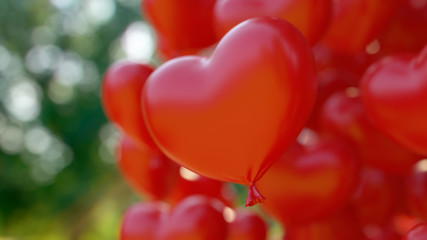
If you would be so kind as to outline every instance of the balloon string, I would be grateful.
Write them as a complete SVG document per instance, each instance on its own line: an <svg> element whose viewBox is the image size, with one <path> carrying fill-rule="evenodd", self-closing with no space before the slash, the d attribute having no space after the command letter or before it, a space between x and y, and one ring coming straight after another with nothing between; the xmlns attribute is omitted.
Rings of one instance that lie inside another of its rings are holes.
<svg viewBox="0 0 427 240"><path fill-rule="evenodd" d="M253 182L250 182L248 192L247 198L245 207L252 206L256 205L257 203L261 203L264 202L265 198L265 197L261 195Z"/></svg>

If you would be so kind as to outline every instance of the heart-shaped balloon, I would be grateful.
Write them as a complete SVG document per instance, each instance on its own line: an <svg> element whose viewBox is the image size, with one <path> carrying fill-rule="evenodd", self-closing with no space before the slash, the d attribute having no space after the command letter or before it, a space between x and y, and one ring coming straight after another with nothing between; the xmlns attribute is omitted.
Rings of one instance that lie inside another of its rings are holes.
<svg viewBox="0 0 427 240"><path fill-rule="evenodd" d="M171 0L145 0L141 2L141 12L151 23L157 33L158 47L162 55L168 59L187 54L192 54L215 43L218 39L215 33L213 23L213 13L214 5L216 0L187 0L183 1Z"/></svg>
<svg viewBox="0 0 427 240"><path fill-rule="evenodd" d="M313 107L316 93L316 72L310 46L299 31L286 21L278 18L262 17L245 21L226 34L220 42L210 58L190 56L173 59L159 67L148 79L143 94L143 110L147 126L156 143L167 156L189 169L195 172L215 179L250 185L247 204L252 205L263 199L253 185L294 140L305 124Z"/></svg>
<svg viewBox="0 0 427 240"><path fill-rule="evenodd" d="M224 205L215 199L208 198L197 195L193 195L183 200L172 209L169 209L168 205L158 202L151 202L139 203L132 206L125 213L121 228L121 240L226 240L228 232L228 225L223 216Z"/></svg>
<svg viewBox="0 0 427 240"><path fill-rule="evenodd" d="M347 203L356 187L358 178L359 165L354 153L351 148L336 140L325 140L319 138L309 145L303 145L296 143L290 147L280 159L276 161L259 182L258 187L268 200L261 206L280 221L283 225L307 223L311 221L318 220L329 215Z"/></svg>
<svg viewBox="0 0 427 240"><path fill-rule="evenodd" d="M212 199L197 195L193 195L185 199L173 208L159 228L158 240L226 240L228 233L228 225L223 216L224 205L215 199Z"/></svg>
<svg viewBox="0 0 427 240"><path fill-rule="evenodd" d="M427 45L422 52L417 56L411 55L398 55L385 58L372 66L368 69L363 78L361 86L362 92L361 91L362 100L368 115L377 127L396 141L402 145L416 153L427 156Z"/></svg>
<svg viewBox="0 0 427 240"><path fill-rule="evenodd" d="M332 20L329 27L321 41L337 53L348 55L352 55L364 51L367 45L374 40L381 30L385 28L388 22L391 18L399 5L401 1L397 0L391 0L387 1L379 0L334 0L332 11Z"/></svg>
<svg viewBox="0 0 427 240"><path fill-rule="evenodd" d="M141 105L140 99L141 97L141 92L148 76L152 73L153 69L152 67L148 65L125 61L121 61L111 65L106 72L103 79L101 92L102 94L102 103L104 111L110 120L119 126L127 136L131 138L134 142L142 147L148 146L153 149L157 149L150 136L145 126L142 114L140 113Z"/></svg>
<svg viewBox="0 0 427 240"><path fill-rule="evenodd" d="M157 238L158 232L159 227L166 217L169 210L167 205L159 202L148 202L144 203L139 203L129 207L124 215L120 233L120 240L152 240Z"/></svg>
<svg viewBox="0 0 427 240"><path fill-rule="evenodd" d="M169 159L157 150L153 150L147 147L138 146L131 141L128 137L124 136L121 140L118 146L117 157L118 166L124 178L135 191L145 196L147 195L156 200L164 200L170 193L176 182L179 178L179 166L174 162Z"/></svg>
<svg viewBox="0 0 427 240"><path fill-rule="evenodd" d="M337 92L330 96L326 101L319 115L319 125L325 135L339 136L351 142L357 148L360 159L364 164L374 167L395 175L407 175L410 171L414 163L420 160L420 157L401 146L377 129L367 118L367 112L360 98L358 89L354 88L350 88L345 91Z"/></svg>
<svg viewBox="0 0 427 240"><path fill-rule="evenodd" d="M422 49L427 42L427 31L425 30L427 25L427 1L422 1L406 0L401 3L398 10L389 23L385 30L378 37L381 47L381 51L390 54L398 52L412 52L417 53Z"/></svg>
<svg viewBox="0 0 427 240"><path fill-rule="evenodd" d="M267 236L267 226L263 219L259 215L254 212L249 211L241 209L237 209L234 213L234 220L229 223L229 231L228 240L265 240Z"/></svg>
<svg viewBox="0 0 427 240"><path fill-rule="evenodd" d="M288 21L301 31L310 43L313 44L318 41L328 27L330 21L331 15L332 4L331 0L283 0L279 1L263 0L218 0L215 5L214 16L215 27L219 36L222 36L233 27L243 21L254 17L263 16L273 16L280 17Z"/></svg>

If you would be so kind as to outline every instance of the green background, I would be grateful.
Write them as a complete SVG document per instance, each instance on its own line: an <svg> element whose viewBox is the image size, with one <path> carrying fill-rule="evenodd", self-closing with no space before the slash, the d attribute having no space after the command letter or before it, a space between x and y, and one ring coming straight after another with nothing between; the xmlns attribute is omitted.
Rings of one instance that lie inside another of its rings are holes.
<svg viewBox="0 0 427 240"><path fill-rule="evenodd" d="M0 240L23 239L117 239L120 220L123 212L129 204L138 200L121 179L116 169L113 154L117 133L104 116L100 102L100 85L103 73L112 62L129 57L126 52L125 32L132 26L138 26L141 31L142 20L139 10L139 0L0 0ZM142 62L149 57L152 47L149 40L141 45L150 49L137 60ZM134 41L151 35L133 31Z"/></svg>

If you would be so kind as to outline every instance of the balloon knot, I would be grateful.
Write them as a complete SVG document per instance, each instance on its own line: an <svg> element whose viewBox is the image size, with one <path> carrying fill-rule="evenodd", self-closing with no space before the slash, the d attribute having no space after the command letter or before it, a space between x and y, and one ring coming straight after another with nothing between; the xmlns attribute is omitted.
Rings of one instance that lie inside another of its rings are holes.
<svg viewBox="0 0 427 240"><path fill-rule="evenodd" d="M250 182L247 196L246 203L245 207L257 205L255 204L260 203L264 202L265 198L265 197L261 195L255 186L256 185L252 182Z"/></svg>

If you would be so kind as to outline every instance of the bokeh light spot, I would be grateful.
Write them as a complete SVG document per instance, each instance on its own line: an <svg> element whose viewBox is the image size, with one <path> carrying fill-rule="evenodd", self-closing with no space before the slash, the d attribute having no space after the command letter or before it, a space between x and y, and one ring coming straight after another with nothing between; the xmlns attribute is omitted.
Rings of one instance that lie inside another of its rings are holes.
<svg viewBox="0 0 427 240"><path fill-rule="evenodd" d="M146 23L138 21L139 22L134 22L127 27L121 38L121 46L128 59L134 60L138 60L146 62L150 60L154 53L155 47L155 41L152 32L150 28Z"/></svg>
<svg viewBox="0 0 427 240"><path fill-rule="evenodd" d="M52 140L51 136L48 131L44 128L40 126L36 126L27 131L25 135L24 144L27 150L32 153L40 155L44 153L50 148L52 144Z"/></svg>
<svg viewBox="0 0 427 240"><path fill-rule="evenodd" d="M115 2L112 0L88 0L86 1L85 2L85 6L84 11L89 21L93 24L98 25L103 24L111 20L115 13L116 7Z"/></svg>
<svg viewBox="0 0 427 240"><path fill-rule="evenodd" d="M33 73L38 74L54 69L60 58L62 53L60 49L53 45L48 45L46 46L36 46L31 49L27 54L25 60L27 69Z"/></svg>
<svg viewBox="0 0 427 240"><path fill-rule="evenodd" d="M3 71L7 69L11 61L11 57L9 52L6 48L1 45L0 46L0 71Z"/></svg>
<svg viewBox="0 0 427 240"><path fill-rule="evenodd" d="M427 172L427 159L423 159L419 161L418 161L415 166L416 169L420 172Z"/></svg>
<svg viewBox="0 0 427 240"><path fill-rule="evenodd" d="M180 167L179 172L180 176L185 179L189 181L195 181L200 178L200 175L199 175L188 169L184 167Z"/></svg>
<svg viewBox="0 0 427 240"><path fill-rule="evenodd" d="M57 81L56 79L52 79L49 83L48 88L48 96L50 100L57 104L66 104L70 102L74 98L75 94L74 88L71 86L62 84L62 83Z"/></svg>
<svg viewBox="0 0 427 240"><path fill-rule="evenodd" d="M14 126L10 126L4 130L0 135L0 146L4 152L11 154L15 154L20 152L22 150L23 144L23 137L24 135L23 131L19 128Z"/></svg>
<svg viewBox="0 0 427 240"><path fill-rule="evenodd" d="M40 95L40 91L38 85L33 81L25 80L16 83L11 86L5 99L5 106L8 111L12 116L21 121L29 121L33 120L39 116L40 110L40 105L39 101Z"/></svg>

